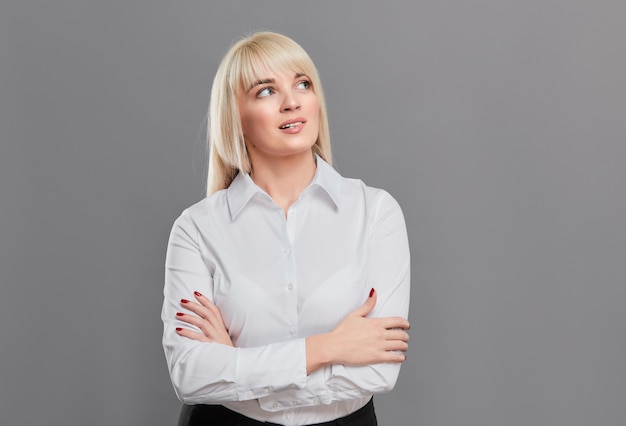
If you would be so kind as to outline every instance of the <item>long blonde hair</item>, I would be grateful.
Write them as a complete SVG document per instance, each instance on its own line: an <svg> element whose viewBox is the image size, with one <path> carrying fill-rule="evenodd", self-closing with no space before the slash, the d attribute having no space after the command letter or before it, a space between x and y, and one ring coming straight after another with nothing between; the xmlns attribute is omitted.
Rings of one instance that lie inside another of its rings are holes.
<svg viewBox="0 0 626 426"><path fill-rule="evenodd" d="M263 70L278 71L287 70L305 74L311 79L313 90L318 98L319 108L319 128L318 137L312 150L328 163L332 165L332 159L327 115L321 82L316 68L311 59L301 46L286 36L270 32L258 32L235 43L222 60L213 82L208 115L207 143L209 148L207 195L228 187L238 172L251 172L251 165L244 141L237 99L242 90L265 76L260 74Z"/></svg>

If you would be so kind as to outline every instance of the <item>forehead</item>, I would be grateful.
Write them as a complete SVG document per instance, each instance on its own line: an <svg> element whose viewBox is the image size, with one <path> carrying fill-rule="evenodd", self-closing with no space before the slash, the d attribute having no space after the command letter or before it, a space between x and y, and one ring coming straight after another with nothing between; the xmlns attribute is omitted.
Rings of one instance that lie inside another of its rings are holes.
<svg viewBox="0 0 626 426"><path fill-rule="evenodd" d="M268 79L287 78L291 79L300 74L308 75L307 64L299 63L291 58L282 58L283 60L275 60L270 61L265 58L258 57L253 60L248 61L246 65L241 67L239 79L239 89L245 91L255 84L259 81L263 81Z"/></svg>

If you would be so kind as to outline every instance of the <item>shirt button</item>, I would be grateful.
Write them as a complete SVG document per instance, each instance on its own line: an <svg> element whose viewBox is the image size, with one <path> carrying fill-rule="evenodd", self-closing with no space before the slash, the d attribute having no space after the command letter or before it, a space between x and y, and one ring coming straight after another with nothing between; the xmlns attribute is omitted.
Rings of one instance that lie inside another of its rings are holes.
<svg viewBox="0 0 626 426"><path fill-rule="evenodd" d="M266 392L271 393L274 391L273 387L270 386L266 388Z"/></svg>
<svg viewBox="0 0 626 426"><path fill-rule="evenodd" d="M288 290L291 291L293 290L293 285L291 282L288 286Z"/></svg>
<svg viewBox="0 0 626 426"><path fill-rule="evenodd" d="M319 404L320 402L319 398L314 398L313 401L314 404Z"/></svg>
<svg viewBox="0 0 626 426"><path fill-rule="evenodd" d="M296 400L292 400L291 403L292 407L293 406L297 405L298 401Z"/></svg>
<svg viewBox="0 0 626 426"><path fill-rule="evenodd" d="M294 333L295 335L295 329L293 328L289 328L289 334L293 335Z"/></svg>
<svg viewBox="0 0 626 426"><path fill-rule="evenodd" d="M291 414L290 412L286 412L285 415L286 418L290 418Z"/></svg>
<svg viewBox="0 0 626 426"><path fill-rule="evenodd" d="M273 408L277 408L278 407L278 403L276 402L274 402L272 406Z"/></svg>
<svg viewBox="0 0 626 426"><path fill-rule="evenodd" d="M246 394L248 397L252 397L253 395L253 394L252 390L248 390Z"/></svg>

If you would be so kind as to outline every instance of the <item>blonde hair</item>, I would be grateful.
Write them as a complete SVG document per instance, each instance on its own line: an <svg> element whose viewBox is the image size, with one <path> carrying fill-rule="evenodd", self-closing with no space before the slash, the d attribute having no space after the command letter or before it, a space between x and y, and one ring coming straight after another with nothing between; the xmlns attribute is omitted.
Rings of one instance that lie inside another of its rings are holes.
<svg viewBox="0 0 626 426"><path fill-rule="evenodd" d="M328 163L332 165L332 159L327 115L321 82L316 68L311 59L301 46L286 36L269 32L259 32L241 40L232 46L223 59L214 78L211 94L208 116L207 143L209 148L207 187L207 195L228 187L239 172L251 173L251 165L244 141L237 101L239 93L260 79L268 77L260 74L266 70L278 72L288 70L307 75L311 80L313 90L319 101L319 128L318 137L312 150Z"/></svg>

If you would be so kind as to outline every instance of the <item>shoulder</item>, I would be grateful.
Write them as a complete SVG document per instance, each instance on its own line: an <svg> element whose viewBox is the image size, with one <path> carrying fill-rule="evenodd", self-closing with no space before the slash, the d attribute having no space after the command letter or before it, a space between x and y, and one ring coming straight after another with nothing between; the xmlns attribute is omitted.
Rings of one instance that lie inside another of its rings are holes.
<svg viewBox="0 0 626 426"><path fill-rule="evenodd" d="M372 240L378 240L392 234L399 234L406 235L406 225L403 212L399 204L393 196L386 190L381 188L369 186L359 179L346 178L342 178L341 193L341 207L345 206L347 212L352 218L362 217L367 224L368 232Z"/></svg>
<svg viewBox="0 0 626 426"><path fill-rule="evenodd" d="M197 229L209 223L214 223L226 220L229 216L228 204L226 194L226 190L220 190L208 196L183 210L174 223L174 228L190 229L194 228Z"/></svg>
<svg viewBox="0 0 626 426"><path fill-rule="evenodd" d="M369 186L360 179L348 178L342 177L341 194L342 201L353 203L360 197L363 201L365 207L374 212L376 216L391 211L401 212L401 207L394 197L386 190L381 188Z"/></svg>

